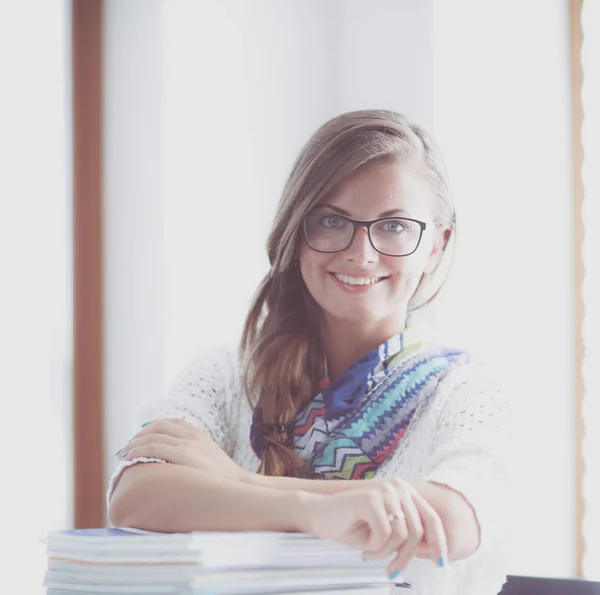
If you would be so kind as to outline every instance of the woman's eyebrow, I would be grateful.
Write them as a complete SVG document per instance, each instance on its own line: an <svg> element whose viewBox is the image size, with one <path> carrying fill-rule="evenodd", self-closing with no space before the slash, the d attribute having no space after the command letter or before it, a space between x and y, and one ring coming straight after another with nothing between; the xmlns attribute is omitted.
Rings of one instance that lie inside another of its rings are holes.
<svg viewBox="0 0 600 595"><path fill-rule="evenodd" d="M401 208L396 208L384 212L379 215L378 218L392 217L398 215L405 215L408 213ZM351 214L347 211L338 207L326 203L318 206L317 208L328 208L344 216L351 217Z"/></svg>

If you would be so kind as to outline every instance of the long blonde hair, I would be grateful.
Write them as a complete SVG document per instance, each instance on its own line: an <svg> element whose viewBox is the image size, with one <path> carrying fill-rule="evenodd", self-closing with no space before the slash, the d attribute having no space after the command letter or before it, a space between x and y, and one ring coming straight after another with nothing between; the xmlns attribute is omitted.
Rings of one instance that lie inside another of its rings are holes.
<svg viewBox="0 0 600 595"><path fill-rule="evenodd" d="M244 369L244 386L252 406L256 405L256 397L260 398L263 426L263 454L259 472L268 475L306 476L302 460L292 449L291 434L296 415L316 393L316 382L324 357L318 326L320 308L307 290L300 273L298 259L302 238L302 223L305 216L342 181L363 165L379 160L395 161L402 165L416 166L430 183L435 198L434 221L448 231L446 238L454 239L455 211L442 156L433 139L420 127L398 113L385 110L363 110L343 114L328 121L316 131L304 146L293 167L283 191L268 242L268 253L271 269L258 288L245 323L240 348L240 356ZM452 241L445 241L442 255L434 272L423 276L409 303L409 311L427 305L441 290L452 255ZM445 271L441 279L436 279L437 270Z"/></svg>

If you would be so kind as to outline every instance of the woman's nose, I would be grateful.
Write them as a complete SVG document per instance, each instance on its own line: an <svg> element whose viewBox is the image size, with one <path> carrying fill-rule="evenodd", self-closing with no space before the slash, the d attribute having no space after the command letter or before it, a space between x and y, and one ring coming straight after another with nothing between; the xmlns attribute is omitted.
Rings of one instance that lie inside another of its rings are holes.
<svg viewBox="0 0 600 595"><path fill-rule="evenodd" d="M378 254L371 244L367 228L363 227L359 227L350 245L344 253L345 257L350 261L359 264L374 262L377 258Z"/></svg>

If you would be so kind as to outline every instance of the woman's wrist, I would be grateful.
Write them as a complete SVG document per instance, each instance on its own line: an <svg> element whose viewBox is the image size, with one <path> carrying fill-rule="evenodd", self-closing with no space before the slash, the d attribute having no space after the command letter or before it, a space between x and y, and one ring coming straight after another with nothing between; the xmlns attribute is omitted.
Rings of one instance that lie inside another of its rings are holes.
<svg viewBox="0 0 600 595"><path fill-rule="evenodd" d="M244 471L239 477L239 481L248 485L258 487L270 487L266 483L261 480L264 476L261 475L255 472L248 471Z"/></svg>
<svg viewBox="0 0 600 595"><path fill-rule="evenodd" d="M254 481L255 477L258 477L258 474L240 467L239 472L235 478L235 480L241 483L248 485L257 485L255 486L262 485ZM262 487L267 487L266 485Z"/></svg>
<svg viewBox="0 0 600 595"><path fill-rule="evenodd" d="M380 483L378 479L342 481L307 479L261 475L256 473L251 473L242 479L251 485L286 491L302 491L314 494L330 495L339 493L354 489L373 487L375 482Z"/></svg>
<svg viewBox="0 0 600 595"><path fill-rule="evenodd" d="M289 509L294 516L294 520L293 524L297 527L296 531L304 533L314 534L314 508L322 499L327 497L320 494L311 493L307 491L298 490L288 494L294 499L294 507Z"/></svg>
<svg viewBox="0 0 600 595"><path fill-rule="evenodd" d="M242 482L251 487L273 490L279 494L270 504L273 515L278 518L277 524L284 526L289 526L291 531L306 533L313 533L312 517L314 505L324 496L305 490L292 488L290 483L284 481L291 478L274 477L250 472L242 476ZM284 484L288 489L281 489ZM286 516L281 518L281 512Z"/></svg>

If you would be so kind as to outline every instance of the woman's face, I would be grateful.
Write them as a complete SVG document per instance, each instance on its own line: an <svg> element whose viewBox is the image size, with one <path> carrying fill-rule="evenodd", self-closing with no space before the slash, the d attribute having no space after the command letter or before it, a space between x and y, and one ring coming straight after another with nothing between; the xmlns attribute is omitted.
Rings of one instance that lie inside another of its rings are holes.
<svg viewBox="0 0 600 595"><path fill-rule="evenodd" d="M337 320L389 327L391 334L404 327L408 303L425 271L432 270L440 256L443 234L433 223L433 196L429 185L423 177L407 168L402 168L396 163L376 163L363 166L338 186L312 213L331 214L324 222L328 229L345 223L335 215L344 215L354 220L368 221L384 217L407 217L425 222L427 227L422 236L418 249L408 256L397 257L384 255L376 251L371 244L365 227L358 228L351 244L345 251L334 253L323 253L313 250L304 241L300 253L300 267L303 280L314 299L321 307L330 322ZM383 233L392 233L400 228L393 225L384 228ZM368 279L369 283L363 283L362 279Z"/></svg>

